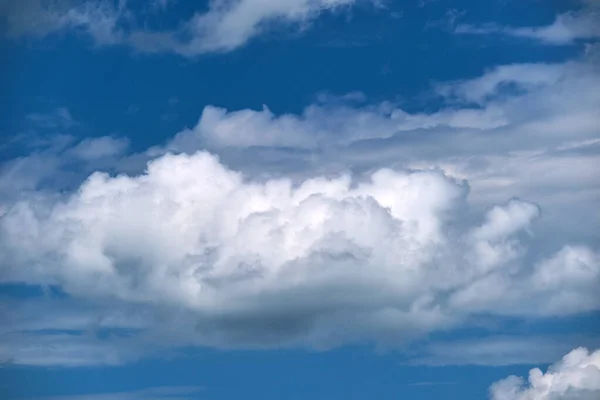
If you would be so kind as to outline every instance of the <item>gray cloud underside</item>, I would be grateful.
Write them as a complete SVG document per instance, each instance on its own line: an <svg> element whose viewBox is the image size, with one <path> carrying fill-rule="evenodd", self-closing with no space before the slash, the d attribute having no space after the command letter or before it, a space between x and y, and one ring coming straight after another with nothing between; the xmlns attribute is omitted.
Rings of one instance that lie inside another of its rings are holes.
<svg viewBox="0 0 600 400"><path fill-rule="evenodd" d="M114 364L134 359L153 350L189 345L235 348L309 347L321 349L363 341L398 347L430 333L455 329L483 315L538 319L598 311L600 304L596 289L600 281L598 242L600 186L597 173L600 139L598 48L591 45L579 59L559 64L518 64L497 67L474 79L438 84L434 89L447 105L436 112L411 114L390 103L361 106L343 99L325 99L309 107L300 115L275 115L266 109L230 111L207 106L196 126L179 132L171 141L138 154L127 154L128 139L108 137L77 142L63 136L50 143L36 143L33 154L4 163L0 170L0 278L1 282L60 286L70 298L53 303L61 317L47 320L25 316L44 315L45 300L17 307L5 299L3 316L7 345L0 346L0 358L10 363L40 365ZM32 114L28 120L44 129L67 128L76 121L64 108L48 116ZM431 347L428 352L441 359L441 348ZM98 331L109 332L108 338L96 336Z"/></svg>

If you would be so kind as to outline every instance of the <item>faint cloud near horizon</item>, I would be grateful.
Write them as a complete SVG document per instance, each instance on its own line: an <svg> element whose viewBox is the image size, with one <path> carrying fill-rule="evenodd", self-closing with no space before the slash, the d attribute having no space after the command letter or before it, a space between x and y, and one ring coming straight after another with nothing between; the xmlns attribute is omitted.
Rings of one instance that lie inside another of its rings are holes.
<svg viewBox="0 0 600 400"><path fill-rule="evenodd" d="M447 381L423 381L421 382L416 382L408 384L408 386L414 386L412 387L419 386L430 386L451 385L457 385L458 383L459 382Z"/></svg>
<svg viewBox="0 0 600 400"><path fill-rule="evenodd" d="M69 110L63 106L46 113L31 113L26 115L26 119L32 123L37 127L42 128L48 128L52 129L57 128L69 128L79 123L72 117L72 116Z"/></svg>
<svg viewBox="0 0 600 400"><path fill-rule="evenodd" d="M30 398L28 400L164 400L191 400L198 399L198 395L203 389L203 387L197 386L175 386L171 387L156 387L133 391L105 393L100 393L77 395L57 396Z"/></svg>

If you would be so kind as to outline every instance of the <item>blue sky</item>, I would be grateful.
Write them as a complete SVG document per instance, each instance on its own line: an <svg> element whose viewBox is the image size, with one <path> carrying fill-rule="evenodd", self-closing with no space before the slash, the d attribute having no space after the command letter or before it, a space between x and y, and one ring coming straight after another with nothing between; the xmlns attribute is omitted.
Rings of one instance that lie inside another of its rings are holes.
<svg viewBox="0 0 600 400"><path fill-rule="evenodd" d="M0 0L0 51L3 55L0 105L0 398L15 399L297 399L431 399L446 398L508 400L593 399L600 390L600 299L596 291L600 281L600 180L596 172L600 153L600 3L595 0L410 0L237 0L233 1L139 0Z"/></svg>

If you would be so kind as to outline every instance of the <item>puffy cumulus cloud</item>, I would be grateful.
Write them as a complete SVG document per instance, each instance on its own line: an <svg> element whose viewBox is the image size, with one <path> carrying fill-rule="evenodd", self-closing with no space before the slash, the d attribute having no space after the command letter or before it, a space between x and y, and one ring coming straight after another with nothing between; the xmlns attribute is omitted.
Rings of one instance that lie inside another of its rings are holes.
<svg viewBox="0 0 600 400"><path fill-rule="evenodd" d="M382 117L390 107L384 104L359 110L344 105L332 106L316 104L306 108L302 115L287 114L276 116L266 107L259 111L251 110L244 110L229 112L225 109L211 106L206 106L195 128L181 131L167 146L168 150L187 151L207 147L218 149L225 147L283 147L312 149L333 143L346 144L363 139L392 136L396 128L393 122ZM389 119L396 119L391 114Z"/></svg>
<svg viewBox="0 0 600 400"><path fill-rule="evenodd" d="M447 104L433 113L409 113L392 104L352 105L356 95L336 102L326 98L297 115L276 115L267 109L230 111L208 106L194 128L180 132L173 140L140 154L126 155L127 140L103 137L78 143L66 137L36 149L33 154L3 164L0 173L0 281L62 286L72 300L91 304L86 316L60 302L52 309L68 309L53 319L24 317L49 313L19 307L5 319L12 345L2 347L0 357L15 363L68 363L54 352L32 354L32 343L68 344L69 335L45 335L50 331L78 331L72 339L89 357L72 362L93 363L96 345L105 347L100 363L122 362L146 353L148 348L194 345L263 348L301 346L324 348L363 340L391 345L474 322L483 316L508 316L523 319L563 316L598 310L599 261L597 243L599 184L597 175L600 92L590 89L599 86L597 47L591 46L581 58L566 63L499 66L474 79L437 85L436 90ZM431 348L431 357L463 362L491 358L483 344L462 355ZM137 346L122 336L105 343L84 334L96 330L135 334ZM518 349L499 362L523 360ZM119 358L119 348L127 348L126 358ZM127 310L126 317L113 314L115 310Z"/></svg>
<svg viewBox="0 0 600 400"><path fill-rule="evenodd" d="M600 3L594 0L582 0L583 8L576 11L571 11L557 15L553 23L549 25L536 27L512 27L493 24L486 24L479 26L465 24L461 24L456 27L455 32L461 34L500 34L537 40L543 43L554 45L564 45L572 43L578 40L595 40L600 38Z"/></svg>
<svg viewBox="0 0 600 400"><path fill-rule="evenodd" d="M592 249L568 247L532 267L525 257L529 241L526 234L540 215L538 206L516 199L490 209L480 222L468 222L466 216L468 186L439 172L379 170L363 177L314 177L295 184L289 179L252 180L224 166L216 157L203 151L190 155L165 155L150 162L145 173L135 176L94 173L76 191L65 195L39 193L16 201L0 219L0 247L4 256L0 273L1 281L59 286L71 296L111 308L117 303L151 311L142 328L147 341L227 347L308 346L322 348L363 340L385 343L400 343L436 330L450 329L465 318L482 313L517 315L539 315L536 308L565 293L572 297L571 307L543 307L543 315L575 313L599 307L591 287L600 283L598 257ZM530 301L534 307L497 308L499 298L512 305ZM488 283L500 276L502 285Z"/></svg>
<svg viewBox="0 0 600 400"><path fill-rule="evenodd" d="M285 176L300 180L312 175L327 175L349 169L360 173L390 166L418 169L441 169L453 177L468 180L471 187L471 204L481 209L495 203L503 203L509 195L525 198L544 207L543 229L537 231L556 247L566 236L593 245L599 238L596 227L600 222L596 207L600 198L600 178L595 171L599 162L600 91L589 89L600 86L598 47L590 46L582 55L568 62L502 65L490 69L471 79L440 83L433 88L446 104L432 112L409 112L392 103L367 104L346 99L322 99L299 114L275 114L268 109L231 111L210 106L205 109L196 125L179 133L167 143L148 152L152 157L169 151L190 153L207 148L217 153L227 165L255 176Z"/></svg>
<svg viewBox="0 0 600 400"><path fill-rule="evenodd" d="M196 126L181 132L165 146L167 150L191 152L208 147L216 149L258 147L312 149L321 147L332 152L325 157L330 160L336 153L346 157L354 155L348 153L356 149L364 159L373 153L368 151L377 146L391 150L400 161L410 155L419 160L445 157L474 156L464 147L467 142L483 154L511 153L521 155L528 151L541 152L585 144L597 139L599 118L595 112L600 104L600 95L588 88L599 86L598 49L592 45L580 58L563 63L545 63L501 65L486 71L480 76L465 80L437 84L434 90L447 104L432 113L410 113L390 102L358 106L350 100L325 98L315 104L309 106L299 115L291 114L275 115L266 106L261 110L243 110L231 111L211 106L205 108ZM432 136L444 146L431 146Z"/></svg>
<svg viewBox="0 0 600 400"><path fill-rule="evenodd" d="M100 173L92 175L75 194L55 204L32 201L20 201L3 217L3 225L7 254L11 254L16 264L38 265L41 270L49 270L44 254L55 253L60 260L56 266L67 288L72 287L72 291L90 294L96 291L116 292L125 299L145 301L155 297L154 290L164 291L164 300L196 308L208 307L221 296L220 287L232 289L232 294L255 297L262 291L266 296L272 283L277 290L289 285L302 287L303 282L324 281L346 274L359 282L370 269L363 263L374 262L376 268L386 270L396 253L396 262L408 257L404 263L412 269L429 257L418 248L444 244L443 219L464 198L465 189L439 174L423 173L399 173L383 170L372 175L371 179L354 187L350 177L309 179L296 188L286 179L260 183L244 181L240 174L227 169L208 153L198 153L192 156L169 154L150 163L146 174L138 177L118 176L113 178ZM14 251L17 241L32 246L28 251ZM104 276L107 281L82 279L89 274ZM3 269L22 275L25 269ZM403 248L411 250L402 255L397 253ZM96 289L84 287L86 281ZM47 238L45 245L37 241Z"/></svg>
<svg viewBox="0 0 600 400"><path fill-rule="evenodd" d="M597 310L600 305L600 301L595 288L600 278L600 261L598 254L583 246L566 246L552 256L536 263L530 276L516 280L517 271L503 270L495 271L469 286L454 293L450 301L460 308L483 311L493 309L496 313L508 315L568 315L573 313ZM508 248L502 248L504 257L509 257L517 251L508 244ZM498 253L491 252L491 259Z"/></svg>
<svg viewBox="0 0 600 400"><path fill-rule="evenodd" d="M17 2L6 2L0 5L0 17L6 21L9 36L31 35L40 37L53 32L75 29L86 32L99 44L125 44L143 52L172 52L186 56L192 56L205 53L229 51L244 45L253 38L279 24L291 24L305 26L322 12L351 6L359 0L211 0L205 12L196 12L189 20L180 22L177 28L172 30L158 31L139 29L141 15L129 8L127 0L26 0ZM149 7L155 11L166 11L168 1L154 1Z"/></svg>
<svg viewBox="0 0 600 400"><path fill-rule="evenodd" d="M167 150L188 151L206 147L215 149L257 147L274 147L308 149L314 149L325 146L338 145L346 146L356 142L375 139L387 139L402 131L408 131L430 127L445 126L453 128L478 129L494 128L505 124L502 112L496 109L482 110L467 109L459 110L443 110L434 114L410 114L387 103L383 103L358 109L344 104L313 104L306 108L301 115L287 114L276 116L266 107L259 111L249 109L230 112L226 109L209 106L205 107L195 128L183 130L167 145Z"/></svg>
<svg viewBox="0 0 600 400"><path fill-rule="evenodd" d="M597 399L600 394L600 349L590 353L586 348L578 348L569 353L560 361L549 367L546 373L537 368L531 369L527 385L521 377L512 376L493 384L490 389L490 396L492 400L588 400Z"/></svg>

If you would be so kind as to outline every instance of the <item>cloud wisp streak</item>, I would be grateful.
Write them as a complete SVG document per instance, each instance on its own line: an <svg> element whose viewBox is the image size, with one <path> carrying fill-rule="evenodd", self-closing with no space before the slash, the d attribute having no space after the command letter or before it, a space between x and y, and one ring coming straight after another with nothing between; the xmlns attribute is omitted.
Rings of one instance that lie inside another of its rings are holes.
<svg viewBox="0 0 600 400"><path fill-rule="evenodd" d="M485 35L496 34L528 39L534 40L549 45L567 45L583 40L594 41L600 38L600 4L596 1L591 1L583 1L584 5L583 9L576 11L571 11L557 15L553 23L547 26L531 27L516 27L504 26L492 23L480 25L460 24L456 26L454 32L458 34L479 35Z"/></svg>
<svg viewBox="0 0 600 400"><path fill-rule="evenodd" d="M24 36L42 37L52 33L72 30L86 33L99 45L127 45L141 52L168 52L190 57L212 52L226 52L240 47L276 26L293 26L305 28L323 12L331 12L352 6L361 0L214 0L210 2L207 10L195 12L192 17L179 23L177 28L169 30L159 31L141 28L145 25L136 19L140 17L129 8L126 0L113 1L105 0L76 1L72 0L26 0L18 2L7 2L0 6L0 17L6 21L8 35L13 37ZM166 5L154 8L154 12L163 12L167 9Z"/></svg>
<svg viewBox="0 0 600 400"><path fill-rule="evenodd" d="M44 397L30 400L187 400L198 399L202 392L202 387L172 386L170 387L157 387L134 391L108 393L86 394L63 396L58 396Z"/></svg>

